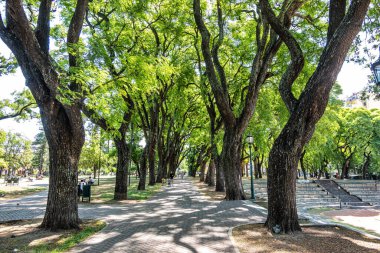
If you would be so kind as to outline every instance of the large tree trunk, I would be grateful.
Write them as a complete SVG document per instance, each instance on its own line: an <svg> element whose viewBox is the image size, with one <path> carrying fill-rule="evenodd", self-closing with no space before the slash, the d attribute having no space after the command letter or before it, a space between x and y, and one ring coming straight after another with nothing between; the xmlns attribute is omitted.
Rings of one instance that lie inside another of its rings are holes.
<svg viewBox="0 0 380 253"><path fill-rule="evenodd" d="M146 181L147 163L147 147L145 147L142 154L140 161L140 177L139 179L138 190L145 190Z"/></svg>
<svg viewBox="0 0 380 253"><path fill-rule="evenodd" d="M148 145L149 147L148 151L149 173L149 185L154 185L156 181L155 172L156 148L158 132L158 126L159 106L157 100L157 99L152 100L153 104L150 108L149 111L150 116L149 133L149 138Z"/></svg>
<svg viewBox="0 0 380 253"><path fill-rule="evenodd" d="M261 157L260 154L259 154L255 156L254 161L255 178L257 179L262 178L262 166L264 159L264 155L261 155ZM257 153L257 150L256 151Z"/></svg>
<svg viewBox="0 0 380 253"><path fill-rule="evenodd" d="M117 152L117 162L116 179L114 195L114 200L124 200L128 199L127 193L128 189L128 176L129 162L128 158L129 156L129 151L127 143L126 144L125 132L121 133L121 137L115 138L114 141Z"/></svg>
<svg viewBox="0 0 380 253"><path fill-rule="evenodd" d="M41 115L42 121L49 146L49 186L48 197L45 215L41 227L54 230L59 229L79 228L79 222L77 200L77 194L78 166L79 158L84 141L84 132L79 107L72 107L72 113L76 112L77 125L71 125L66 113L61 105L55 99L54 103L49 104L50 110L41 110Z"/></svg>
<svg viewBox="0 0 380 253"><path fill-rule="evenodd" d="M259 177L259 158L260 157L256 156L255 155L253 163L254 165L253 171L254 173L255 179L258 179Z"/></svg>
<svg viewBox="0 0 380 253"><path fill-rule="evenodd" d="M242 143L242 137L237 135L232 129L226 128L224 136L222 153L220 160L220 166L223 170L225 179L226 195L225 200L245 200L246 198L243 188L242 181L242 176L240 164Z"/></svg>
<svg viewBox="0 0 380 253"><path fill-rule="evenodd" d="M199 180L200 182L204 182L205 180L205 173L207 162L206 158L203 158L202 162L201 160L200 169L200 177L199 175L200 179Z"/></svg>
<svg viewBox="0 0 380 253"><path fill-rule="evenodd" d="M300 156L300 150L289 150L289 147L292 147L291 142L292 136L287 136L284 130L274 144L270 153L268 176L268 200L268 218L266 222L266 226L271 229L277 225L279 225L282 231L286 232L293 231L300 231L301 229L299 225L296 204L296 184L297 170L296 170Z"/></svg>
<svg viewBox="0 0 380 253"><path fill-rule="evenodd" d="M148 149L148 153L149 171L149 185L154 185L156 181L155 176L155 146L156 144L155 137L152 137L149 142Z"/></svg>
<svg viewBox="0 0 380 253"><path fill-rule="evenodd" d="M158 138L158 149L157 151L159 160L158 161L157 175L156 182L158 183L162 183L162 179L166 177L166 172L165 170L167 169L166 162L166 154L165 149L162 138L160 138L162 137Z"/></svg>
<svg viewBox="0 0 380 253"><path fill-rule="evenodd" d="M215 164L213 157L210 161L208 169L208 178L207 182L208 186L215 186L215 167L216 169Z"/></svg>
<svg viewBox="0 0 380 253"><path fill-rule="evenodd" d="M305 165L304 161L304 157L306 153L306 150L304 150L301 154L300 161L301 169L303 173L304 179L307 180L306 168Z"/></svg>
<svg viewBox="0 0 380 253"><path fill-rule="evenodd" d="M166 168L165 163L162 159L163 159L161 156L158 162L157 177L156 182L158 183L162 183L162 179L166 177L166 173L165 172Z"/></svg>
<svg viewBox="0 0 380 253"><path fill-rule="evenodd" d="M370 164L371 156L371 152L367 153L364 152L364 155L365 161L363 165L362 174L363 179L368 179L367 177L368 169Z"/></svg>
<svg viewBox="0 0 380 253"><path fill-rule="evenodd" d="M216 156L214 160L216 169L216 174L215 191L218 192L225 192L225 186L224 175L223 171L219 165L220 163L220 157L218 156Z"/></svg>
<svg viewBox="0 0 380 253"><path fill-rule="evenodd" d="M352 155L351 155L347 158L346 158L343 164L342 168L342 172L341 177L342 179L347 178L348 178L350 166L351 159Z"/></svg>

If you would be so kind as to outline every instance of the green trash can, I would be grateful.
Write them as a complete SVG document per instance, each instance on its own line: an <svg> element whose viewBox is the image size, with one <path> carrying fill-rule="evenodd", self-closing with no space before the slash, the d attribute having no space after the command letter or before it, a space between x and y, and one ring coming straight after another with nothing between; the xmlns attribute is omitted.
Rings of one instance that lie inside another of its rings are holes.
<svg viewBox="0 0 380 253"><path fill-rule="evenodd" d="M90 202L91 194L91 185L83 185L82 200L83 203L83 198L88 198L89 203Z"/></svg>

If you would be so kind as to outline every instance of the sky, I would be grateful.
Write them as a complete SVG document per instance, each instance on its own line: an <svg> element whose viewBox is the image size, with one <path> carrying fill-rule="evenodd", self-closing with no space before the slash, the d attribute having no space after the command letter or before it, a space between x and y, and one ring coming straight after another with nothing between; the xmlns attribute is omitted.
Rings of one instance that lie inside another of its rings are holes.
<svg viewBox="0 0 380 253"><path fill-rule="evenodd" d="M342 99L346 98L354 93L363 89L368 81L368 77L371 73L370 69L358 65L353 63L349 63L345 62L340 73L339 73L337 81L342 86L343 90ZM7 131L16 132L20 133L29 140L33 140L41 127L40 121L36 119L25 122L19 122L19 123L12 119L0 120L0 129ZM11 74L6 76L0 76L0 99L4 99L11 98L11 93L14 91L19 91L25 88L25 80L20 69L18 69L15 74ZM0 42L0 46L1 54L5 56L9 55L9 50Z"/></svg>

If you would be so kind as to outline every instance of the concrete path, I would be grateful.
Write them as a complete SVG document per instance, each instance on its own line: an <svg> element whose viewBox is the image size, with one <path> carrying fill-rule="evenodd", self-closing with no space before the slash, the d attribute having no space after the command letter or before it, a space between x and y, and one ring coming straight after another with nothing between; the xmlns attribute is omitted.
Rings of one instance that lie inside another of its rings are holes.
<svg viewBox="0 0 380 253"><path fill-rule="evenodd" d="M80 205L79 214L81 218L95 218L105 220L108 224L106 228L74 248L69 252L126 252L130 253L161 252L170 253L205 252L210 253L235 252L228 235L228 228L242 224L256 222L264 222L265 218L258 210L256 205L249 201L211 201L202 196L189 180L176 180L173 187L165 187L150 200L136 204L120 205L108 205L100 204ZM0 221L15 219L22 219L43 218L46 202L46 191L39 194L21 199L9 201L0 204Z"/></svg>

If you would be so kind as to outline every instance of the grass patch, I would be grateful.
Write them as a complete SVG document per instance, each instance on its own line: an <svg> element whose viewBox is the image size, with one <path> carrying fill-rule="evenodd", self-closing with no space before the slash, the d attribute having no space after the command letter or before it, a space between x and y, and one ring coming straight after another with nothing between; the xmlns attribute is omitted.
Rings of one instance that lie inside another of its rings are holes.
<svg viewBox="0 0 380 253"><path fill-rule="evenodd" d="M41 222L41 220L25 220L23 221L16 221L0 224L0 243L1 247L0 252L39 252L43 253L48 252L64 252L68 250L79 243L100 230L105 227L106 223L102 221L92 220L87 220L82 223L79 230L58 231L54 232L47 230L38 228L38 226Z"/></svg>
<svg viewBox="0 0 380 253"><path fill-rule="evenodd" d="M64 252L68 250L92 235L99 231L105 227L106 223L102 221L87 221L82 224L80 231L74 231L71 233L62 235L58 240L46 243L30 248L33 252Z"/></svg>
<svg viewBox="0 0 380 253"><path fill-rule="evenodd" d="M115 177L106 177L104 178L100 178L100 185L97 185L97 180L95 180L95 184L91 188L91 203L106 203L108 204L117 203L117 201L113 200L114 196L115 182ZM159 182L153 186L146 185L146 190L142 191L137 190L138 182L139 178L131 177L131 183L128 187L128 200L139 201L145 200L151 197L152 195L160 190L162 186Z"/></svg>
<svg viewBox="0 0 380 253"><path fill-rule="evenodd" d="M134 183L133 185L132 183L128 190L128 198L132 200L145 200L152 196L152 195L160 190L162 186L160 183L158 183L153 186L146 185L146 190L142 191L137 190L138 183Z"/></svg>

